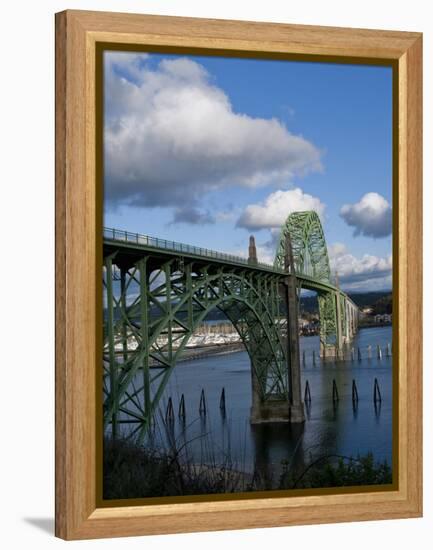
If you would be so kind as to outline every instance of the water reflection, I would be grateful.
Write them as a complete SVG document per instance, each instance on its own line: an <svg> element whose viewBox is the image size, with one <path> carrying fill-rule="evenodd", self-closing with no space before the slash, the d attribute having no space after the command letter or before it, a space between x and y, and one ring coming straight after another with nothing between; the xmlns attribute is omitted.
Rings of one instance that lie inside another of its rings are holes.
<svg viewBox="0 0 433 550"><path fill-rule="evenodd" d="M392 464L392 358L383 353L381 359L368 350L376 350L378 343L383 350L391 340L391 327L361 330L352 345L356 355L348 348L345 361L335 363L331 361L321 362L318 353L319 345L317 337L301 338L301 348L305 362L301 370L303 397L305 401L306 422L302 425L276 424L250 425L251 385L249 357L246 352L217 356L181 363L176 366L163 397L151 444L157 447L182 448L194 463L222 464L227 462L242 471L257 472L265 478L278 478L283 463L300 467L323 455L335 454L355 457L372 451L376 460L386 460ZM380 390L380 398L375 398L375 379ZM163 422L167 409L171 411L168 422Z"/></svg>
<svg viewBox="0 0 433 550"><path fill-rule="evenodd" d="M284 463L288 463L288 467L302 468L305 464L304 458L303 439L305 428L305 424L296 424L292 425L282 424L259 424L251 426L255 455L255 471L270 482L272 478L273 486L278 483L278 479L281 474Z"/></svg>
<svg viewBox="0 0 433 550"><path fill-rule="evenodd" d="M356 400L352 400L353 417L356 421L358 414L358 400L354 399Z"/></svg>
<svg viewBox="0 0 433 550"><path fill-rule="evenodd" d="M374 407L376 420L379 424L381 409L382 405L382 401L374 401Z"/></svg>

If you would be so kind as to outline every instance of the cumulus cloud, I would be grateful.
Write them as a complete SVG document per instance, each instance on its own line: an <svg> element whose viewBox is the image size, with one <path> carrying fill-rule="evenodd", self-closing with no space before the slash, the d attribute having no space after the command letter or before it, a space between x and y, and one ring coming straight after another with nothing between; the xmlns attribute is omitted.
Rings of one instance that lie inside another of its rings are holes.
<svg viewBox="0 0 433 550"><path fill-rule="evenodd" d="M348 225L354 227L354 236L363 235L378 238L389 236L392 231L392 210L390 205L386 199L376 192L371 192L364 195L359 202L352 204L347 204L342 207L340 211L340 215Z"/></svg>
<svg viewBox="0 0 433 550"><path fill-rule="evenodd" d="M195 225L203 225L213 223L215 222L215 218L211 215L209 211L202 211L197 208L193 207L180 207L175 209L173 217L172 224L176 224L185 223Z"/></svg>
<svg viewBox="0 0 433 550"><path fill-rule="evenodd" d="M273 265L275 257L275 250L271 249L268 245L268 243L256 243L257 258L260 263L263 263ZM239 257L247 259L249 250L248 249L248 241L246 241L244 248L232 248L228 253Z"/></svg>
<svg viewBox="0 0 433 550"><path fill-rule="evenodd" d="M290 213L297 211L315 210L322 218L326 206L317 197L304 193L299 187L288 191L279 190L270 194L262 203L248 205L236 223L238 227L243 227L249 230L268 228L280 228Z"/></svg>
<svg viewBox="0 0 433 550"><path fill-rule="evenodd" d="M383 258L372 255L366 254L359 258L357 258L349 252L346 246L341 243L335 243L327 247L328 251L332 272L337 273L341 286L348 290L364 290L389 289L392 285L392 255Z"/></svg>
<svg viewBox="0 0 433 550"><path fill-rule="evenodd" d="M203 66L187 58L163 59L156 63L152 56L108 51L105 55L105 92L104 159L105 197L109 205L120 203L141 206L175 206L186 199L195 206L204 193L232 185L254 188L259 186L289 182L293 176L321 169L320 153L314 145L302 137L294 135L277 119L254 118L244 113L235 112L226 93L216 85Z"/></svg>
<svg viewBox="0 0 433 550"><path fill-rule="evenodd" d="M227 209L229 210L224 210L216 212L215 215L215 220L218 222L223 222L221 223L229 222L233 222L236 218L236 214L234 210L235 209Z"/></svg>

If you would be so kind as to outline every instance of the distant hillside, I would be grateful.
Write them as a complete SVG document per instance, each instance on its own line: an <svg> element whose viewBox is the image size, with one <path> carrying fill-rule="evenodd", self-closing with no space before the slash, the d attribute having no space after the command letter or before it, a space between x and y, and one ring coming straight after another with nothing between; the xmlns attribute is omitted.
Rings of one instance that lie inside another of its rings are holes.
<svg viewBox="0 0 433 550"><path fill-rule="evenodd" d="M367 292L365 293L357 293L349 294L349 296L359 308L371 307L373 311L371 312L374 314L392 313L392 292ZM317 296L309 296L307 297L301 297L300 305L301 313L316 313L318 310Z"/></svg>
<svg viewBox="0 0 433 550"><path fill-rule="evenodd" d="M367 293L357 293L349 294L350 297L356 305L361 308L368 307L373 307L373 309L379 309L384 308L391 307L391 311L376 311L376 313L392 313L392 292L369 292Z"/></svg>
<svg viewBox="0 0 433 550"><path fill-rule="evenodd" d="M372 307L372 314L392 313L392 292L369 292L367 293L359 293L349 294L350 297L358 307L362 308L367 307ZM317 295L309 296L301 297L300 304L300 314L313 314L318 313L318 308ZM211 321L223 321L227 319L224 313L218 309L214 309L206 316L206 320ZM151 310L151 314L158 314L159 310L154 306ZM115 310L115 318L118 319L119 315L117 310ZM104 318L106 318L106 311L104 308Z"/></svg>
<svg viewBox="0 0 433 550"><path fill-rule="evenodd" d="M316 313L318 312L318 308L317 295L313 295L315 296L301 297L300 304L300 310L301 314L304 313Z"/></svg>

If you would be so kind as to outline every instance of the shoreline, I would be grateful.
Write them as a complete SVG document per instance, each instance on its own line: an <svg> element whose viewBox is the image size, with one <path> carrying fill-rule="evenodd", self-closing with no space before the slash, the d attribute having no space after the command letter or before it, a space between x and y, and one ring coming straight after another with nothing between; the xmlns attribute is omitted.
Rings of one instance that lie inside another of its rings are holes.
<svg viewBox="0 0 433 550"><path fill-rule="evenodd" d="M245 345L239 341L237 342L233 342L213 344L207 344L199 346L189 347L185 348L185 349L177 361L178 363L199 359L241 352L246 350ZM379 324L359 326L359 330L371 328L379 328L392 326L392 324L377 323ZM307 338L318 335L302 335L302 337ZM152 361L151 366L157 365L157 361Z"/></svg>
<svg viewBox="0 0 433 550"><path fill-rule="evenodd" d="M363 324L359 324L358 327L359 330L369 328L373 328L390 327L392 326L392 322L388 322L390 323L373 323Z"/></svg>
<svg viewBox="0 0 433 550"><path fill-rule="evenodd" d="M221 344L211 344L203 346L199 346L192 348L186 348L178 360L178 362L186 361L203 358L209 356L225 355L225 354L241 352L242 351L246 351L245 345L241 342L231 342L233 343Z"/></svg>
<svg viewBox="0 0 433 550"><path fill-rule="evenodd" d="M234 342L236 343L218 344L211 344L203 346L199 346L192 348L186 348L177 361L179 363L213 356L217 356L241 352L247 350L242 342Z"/></svg>

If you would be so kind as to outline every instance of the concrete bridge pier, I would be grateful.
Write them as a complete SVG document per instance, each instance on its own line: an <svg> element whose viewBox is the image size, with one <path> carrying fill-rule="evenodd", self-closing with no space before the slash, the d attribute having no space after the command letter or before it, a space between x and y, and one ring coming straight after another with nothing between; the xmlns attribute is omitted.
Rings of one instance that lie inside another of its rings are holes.
<svg viewBox="0 0 433 550"><path fill-rule="evenodd" d="M260 392L260 387L255 370L252 365L252 404L250 420L252 424L279 422L301 423L305 421L304 405L302 401L301 392L300 357L298 323L298 301L293 253L289 234L286 235L285 268L287 276L280 286L280 292L286 305L287 319L287 334L286 339L287 351L286 355L287 365L287 379L288 395L283 397L270 395L263 399ZM254 257L254 241L250 239L249 261Z"/></svg>
<svg viewBox="0 0 433 550"><path fill-rule="evenodd" d="M354 303L339 291L334 293L333 297L335 321L335 343L327 344L321 340L320 349L320 356L323 358L333 358L337 357L342 353L344 345L350 343L356 334L358 329L358 310Z"/></svg>
<svg viewBox="0 0 433 550"><path fill-rule="evenodd" d="M253 398L250 416L250 420L251 424L278 423L284 423L291 422L291 409L290 404L287 400L281 399L274 399L270 398L265 401L261 401L259 393L255 393L253 388Z"/></svg>
<svg viewBox="0 0 433 550"><path fill-rule="evenodd" d="M346 342L350 342L353 338L357 332L358 328L358 311L355 305L350 301L346 299L345 302L346 313L345 318L345 338Z"/></svg>
<svg viewBox="0 0 433 550"><path fill-rule="evenodd" d="M340 293L338 290L335 297L336 305L336 353L337 357L342 351L343 347L343 330L342 323L341 298Z"/></svg>
<svg viewBox="0 0 433 550"><path fill-rule="evenodd" d="M254 369L252 369L252 404L250 412L250 420L251 424L277 423L303 423L305 419L304 405L300 394L293 399L285 399L269 396L266 400L262 400L260 392L259 385Z"/></svg>

